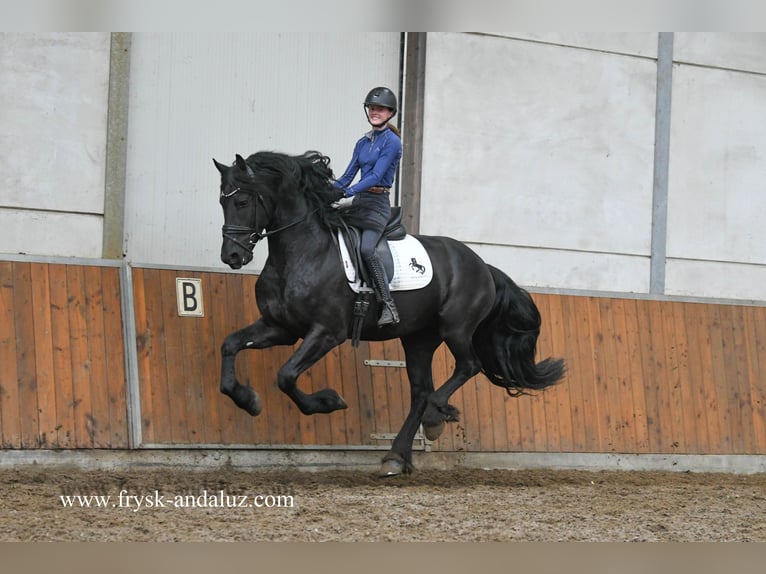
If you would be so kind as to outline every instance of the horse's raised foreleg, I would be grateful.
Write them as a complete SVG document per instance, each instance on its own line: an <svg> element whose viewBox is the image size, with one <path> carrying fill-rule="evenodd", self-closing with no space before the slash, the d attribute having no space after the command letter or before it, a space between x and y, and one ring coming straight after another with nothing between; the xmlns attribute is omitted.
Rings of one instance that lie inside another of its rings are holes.
<svg viewBox="0 0 766 574"><path fill-rule="evenodd" d="M222 362L220 389L222 393L232 398L236 405L246 411L253 416L257 416L261 410L260 398L252 387L240 384L236 379L235 366L236 355L242 350L247 348L260 349L278 345L292 345L298 339L279 327L268 324L262 319L251 325L227 336L221 348Z"/></svg>
<svg viewBox="0 0 766 574"><path fill-rule="evenodd" d="M347 409L347 404L333 389L325 388L311 394L306 394L297 387L297 380L299 376L323 357L333 348L345 340L345 333L332 333L320 325L311 329L295 353L280 369L278 373L278 387L293 400L303 414L329 413L339 409Z"/></svg>
<svg viewBox="0 0 766 574"><path fill-rule="evenodd" d="M393 442L390 450L383 459L380 475L385 477L411 473L414 469L412 462L412 444L426 406L428 397L433 393L434 389L432 376L432 359L435 351L441 342L441 338L436 334L420 334L401 338L405 354L407 372L410 384L410 409L404 423Z"/></svg>

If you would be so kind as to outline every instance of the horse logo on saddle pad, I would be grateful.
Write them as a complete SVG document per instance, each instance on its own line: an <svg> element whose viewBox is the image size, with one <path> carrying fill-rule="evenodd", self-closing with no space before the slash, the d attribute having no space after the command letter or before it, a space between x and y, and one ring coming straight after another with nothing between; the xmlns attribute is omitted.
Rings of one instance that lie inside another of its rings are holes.
<svg viewBox="0 0 766 574"><path fill-rule="evenodd" d="M376 254L383 262L392 292L422 289L429 284L433 277L433 271L429 255L419 240L407 233L401 222L401 208L393 207L391 218L376 248ZM371 291L366 280L366 270L359 253L360 233L356 228L350 227L337 231L341 259L349 286L356 293Z"/></svg>

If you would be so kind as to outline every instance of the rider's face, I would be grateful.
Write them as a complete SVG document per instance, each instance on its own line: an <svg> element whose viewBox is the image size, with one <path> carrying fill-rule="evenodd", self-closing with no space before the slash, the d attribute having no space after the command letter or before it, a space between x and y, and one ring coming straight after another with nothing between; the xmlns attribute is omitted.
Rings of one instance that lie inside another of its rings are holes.
<svg viewBox="0 0 766 574"><path fill-rule="evenodd" d="M386 107L375 105L368 105L367 110L368 118L371 124L376 128L384 126L393 115L393 110Z"/></svg>

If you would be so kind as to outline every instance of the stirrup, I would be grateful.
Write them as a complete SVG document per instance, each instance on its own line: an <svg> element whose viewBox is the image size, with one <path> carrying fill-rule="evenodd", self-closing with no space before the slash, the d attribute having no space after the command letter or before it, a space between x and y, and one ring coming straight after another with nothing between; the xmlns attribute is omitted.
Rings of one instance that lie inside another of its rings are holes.
<svg viewBox="0 0 766 574"><path fill-rule="evenodd" d="M379 319L377 323L378 327L382 327L388 325L394 325L399 323L400 321L396 307L392 299L384 302L384 306Z"/></svg>

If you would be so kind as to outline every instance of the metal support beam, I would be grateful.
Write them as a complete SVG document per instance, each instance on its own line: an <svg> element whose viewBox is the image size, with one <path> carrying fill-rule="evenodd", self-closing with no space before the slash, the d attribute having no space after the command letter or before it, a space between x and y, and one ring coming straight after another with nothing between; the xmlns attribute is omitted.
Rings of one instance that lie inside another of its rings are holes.
<svg viewBox="0 0 766 574"><path fill-rule="evenodd" d="M667 239L669 148L670 144L673 48L673 33L659 33L658 46L655 127L655 142L652 221L650 276L650 294L661 294L665 293L665 275Z"/></svg>
<svg viewBox="0 0 766 574"><path fill-rule="evenodd" d="M106 162L102 256L106 259L121 259L123 254L127 144L131 33L111 33L111 39L106 153Z"/></svg>
<svg viewBox="0 0 766 574"><path fill-rule="evenodd" d="M128 261L123 261L120 271L121 305L122 314L125 362L128 439L129 448L135 449L141 447L143 442L142 431L142 422L140 396L140 386L136 337L135 307L133 293L132 269Z"/></svg>

